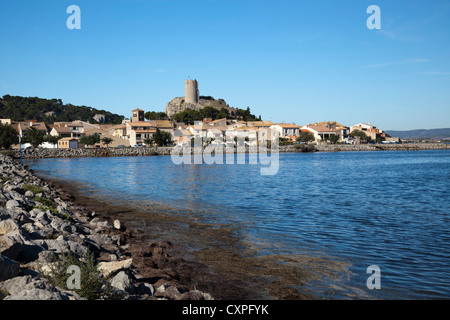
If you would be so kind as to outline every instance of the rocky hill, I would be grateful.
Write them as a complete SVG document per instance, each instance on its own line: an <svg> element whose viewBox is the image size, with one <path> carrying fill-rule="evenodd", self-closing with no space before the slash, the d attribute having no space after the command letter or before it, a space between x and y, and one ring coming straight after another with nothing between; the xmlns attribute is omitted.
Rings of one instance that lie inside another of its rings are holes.
<svg viewBox="0 0 450 320"><path fill-rule="evenodd" d="M35 97L26 97L5 95L0 98L0 118L5 119L10 119L17 121L35 120L48 123L59 122L69 122L77 120L87 121L91 123L97 123L120 124L124 118L123 116L106 111L87 106L77 106L70 104L64 104L61 99L46 99Z"/></svg>
<svg viewBox="0 0 450 320"><path fill-rule="evenodd" d="M235 108L231 107L222 99L215 99L209 96L200 96L198 104L194 104L186 103L184 97L177 97L173 99L167 103L165 111L168 117L171 118L176 114L182 111L190 109L197 110L203 109L205 107L212 107L218 110L223 108L227 109L230 114L235 112L236 110Z"/></svg>

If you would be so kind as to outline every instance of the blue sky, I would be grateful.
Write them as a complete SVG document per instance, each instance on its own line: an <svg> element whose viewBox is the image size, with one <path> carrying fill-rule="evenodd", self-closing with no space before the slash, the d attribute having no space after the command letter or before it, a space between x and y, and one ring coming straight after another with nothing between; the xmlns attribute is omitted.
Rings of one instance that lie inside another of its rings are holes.
<svg viewBox="0 0 450 320"><path fill-rule="evenodd" d="M245 108L249 106L254 113L274 122L294 122L299 125L321 121L336 121L348 125L365 121L383 129L400 130L450 127L450 1L310 0L287 1L243 0L141 0L37 1L1 0L0 5L0 94L61 98L63 102L109 110L129 117L132 109L137 107L147 110L164 111L166 103L175 97L184 95L184 80L189 77L199 81L200 94L225 99L230 106ZM68 30L66 8L73 3L81 8L81 30ZM369 30L365 23L370 16L365 9L373 3L381 8L381 30Z"/></svg>

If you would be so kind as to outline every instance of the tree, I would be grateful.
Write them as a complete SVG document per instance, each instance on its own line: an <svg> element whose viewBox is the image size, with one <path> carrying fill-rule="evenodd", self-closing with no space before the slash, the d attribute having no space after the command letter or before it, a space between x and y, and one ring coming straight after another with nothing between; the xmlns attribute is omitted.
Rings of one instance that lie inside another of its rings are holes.
<svg viewBox="0 0 450 320"><path fill-rule="evenodd" d="M168 145L166 144L172 143L172 135L168 132L162 131L158 128L157 127L156 132L153 136L153 139L156 145L161 146Z"/></svg>
<svg viewBox="0 0 450 320"><path fill-rule="evenodd" d="M200 111L198 111L191 109L186 109L174 115L173 118L176 122L182 122L188 124L194 124L195 121L199 121L203 119L203 116Z"/></svg>
<svg viewBox="0 0 450 320"><path fill-rule="evenodd" d="M217 115L216 114L216 119L220 119L229 118L230 116L228 110L226 108L222 107L219 111Z"/></svg>
<svg viewBox="0 0 450 320"><path fill-rule="evenodd" d="M212 107L208 106L207 106L199 110L202 118L207 118L216 119L216 117L219 112L220 111Z"/></svg>
<svg viewBox="0 0 450 320"><path fill-rule="evenodd" d="M114 141L113 139L108 137L105 137L101 139L101 142L107 146L108 148L109 144L110 144Z"/></svg>
<svg viewBox="0 0 450 320"><path fill-rule="evenodd" d="M9 149L13 144L17 144L18 142L18 134L17 132L11 125L7 124L0 124L0 148Z"/></svg>
<svg viewBox="0 0 450 320"><path fill-rule="evenodd" d="M355 137L359 136L361 140L368 142L372 141L371 140L371 137L366 135L367 134L360 130L355 130L350 133L351 136Z"/></svg>
<svg viewBox="0 0 450 320"><path fill-rule="evenodd" d="M45 132L41 131L34 127L31 127L23 133L23 137L22 142L25 143L29 143L34 147L32 148L36 148L45 141L44 138Z"/></svg>
<svg viewBox="0 0 450 320"><path fill-rule="evenodd" d="M165 112L161 112L149 111L145 113L144 116L147 120L167 120L169 119L166 113Z"/></svg>
<svg viewBox="0 0 450 320"><path fill-rule="evenodd" d="M339 140L339 136L337 135L330 135L329 140L331 144L337 144L337 143Z"/></svg>
<svg viewBox="0 0 450 320"><path fill-rule="evenodd" d="M204 118L211 118L214 120L226 118L227 119L241 119L245 121L261 121L261 116L257 117L250 112L250 108L245 109L236 109L236 111L230 114L227 109L223 107L219 110L210 106L207 106L199 110L187 109L180 112L174 115L173 118L176 122L181 122L189 124L194 124L195 121L200 121Z"/></svg>
<svg viewBox="0 0 450 320"><path fill-rule="evenodd" d="M315 139L313 134L309 132L303 131L301 131L299 135L296 140L298 141L296 142L302 142L306 143L314 141Z"/></svg>
<svg viewBox="0 0 450 320"><path fill-rule="evenodd" d="M154 142L154 138L152 137L148 137L143 140L146 145L148 146L152 146Z"/></svg>
<svg viewBox="0 0 450 320"><path fill-rule="evenodd" d="M58 143L58 142L62 137L58 135L58 136L47 135L44 137L44 141L50 143L54 145Z"/></svg>
<svg viewBox="0 0 450 320"><path fill-rule="evenodd" d="M95 144L100 142L100 137L99 135L94 133L94 134L86 136L86 135L81 137L79 142L82 144L94 146L92 145L96 145Z"/></svg>

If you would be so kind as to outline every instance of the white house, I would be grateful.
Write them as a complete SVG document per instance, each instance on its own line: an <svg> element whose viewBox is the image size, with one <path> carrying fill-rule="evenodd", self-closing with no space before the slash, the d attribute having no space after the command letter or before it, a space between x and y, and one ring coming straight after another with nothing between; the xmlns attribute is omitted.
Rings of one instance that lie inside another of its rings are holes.
<svg viewBox="0 0 450 320"><path fill-rule="evenodd" d="M143 144L146 138L151 138L156 131L154 123L149 121L139 121L135 122L130 122L126 123L127 140L129 140L131 147L139 144Z"/></svg>
<svg viewBox="0 0 450 320"><path fill-rule="evenodd" d="M299 136L300 130L300 126L293 124L278 123L270 126L270 129L277 131L279 135L279 137L284 138L288 138L294 141L296 137Z"/></svg>
<svg viewBox="0 0 450 320"><path fill-rule="evenodd" d="M313 134L316 142L320 142L327 141L330 137L332 135L337 135L338 133L334 130L325 126L313 125L309 124L301 127L301 131L304 131L309 132Z"/></svg>

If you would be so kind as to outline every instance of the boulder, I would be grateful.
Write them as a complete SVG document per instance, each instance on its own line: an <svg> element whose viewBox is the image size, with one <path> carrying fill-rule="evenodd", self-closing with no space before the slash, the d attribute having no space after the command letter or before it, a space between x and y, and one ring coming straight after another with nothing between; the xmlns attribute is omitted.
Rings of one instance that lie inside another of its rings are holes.
<svg viewBox="0 0 450 320"><path fill-rule="evenodd" d="M94 218L88 223L92 226L96 228L110 228L112 227L110 223L107 221L102 220L96 217L97 218Z"/></svg>
<svg viewBox="0 0 450 320"><path fill-rule="evenodd" d="M53 234L55 230L48 225L44 226L43 224L38 221L33 224L30 223L23 225L23 228L26 229L32 239L46 239L50 238Z"/></svg>
<svg viewBox="0 0 450 320"><path fill-rule="evenodd" d="M19 229L19 225L12 219L6 219L8 220L4 220L0 221L0 235L4 235L12 231L15 231Z"/></svg>
<svg viewBox="0 0 450 320"><path fill-rule="evenodd" d="M88 252L88 248L77 242L69 240L68 241L62 240L49 240L44 239L40 240L35 240L34 242L45 249L53 252L58 254L71 252L73 254L79 257L83 257L87 256Z"/></svg>
<svg viewBox="0 0 450 320"><path fill-rule="evenodd" d="M25 192L25 197L32 198L34 197L34 193L31 191L29 190Z"/></svg>
<svg viewBox="0 0 450 320"><path fill-rule="evenodd" d="M0 254L1 254L11 259L16 259L19 254L22 250L24 246L24 242L25 240L17 229L16 231L12 231L7 234L3 235L0 236Z"/></svg>
<svg viewBox="0 0 450 320"><path fill-rule="evenodd" d="M64 232L72 234L75 234L77 230L75 226L71 224L71 223L61 219L56 218L52 220L50 224L51 227L59 232L64 233Z"/></svg>
<svg viewBox="0 0 450 320"><path fill-rule="evenodd" d="M14 208L7 209L7 211L11 218L15 220L16 221L22 221L24 216L28 216L28 214L25 210L20 207L12 207Z"/></svg>
<svg viewBox="0 0 450 320"><path fill-rule="evenodd" d="M124 271L120 271L119 273L112 278L110 282L113 287L117 289L125 291L131 294L134 294L135 292L134 284L132 280L129 275L125 272Z"/></svg>
<svg viewBox="0 0 450 320"><path fill-rule="evenodd" d="M51 220L46 212L40 211L42 212L39 212L35 219L35 221L38 221L44 225L46 225L50 224Z"/></svg>
<svg viewBox="0 0 450 320"><path fill-rule="evenodd" d="M15 207L20 207L20 205L18 201L14 200L8 200L5 206L8 209L17 208Z"/></svg>
<svg viewBox="0 0 450 320"><path fill-rule="evenodd" d="M177 287L170 285L164 284L159 287L158 288L154 294L157 297L162 297L167 298L173 300L177 300L180 298L181 294L177 288Z"/></svg>
<svg viewBox="0 0 450 320"><path fill-rule="evenodd" d="M29 212L29 214L31 218L35 218L43 212L42 210L35 208L33 209Z"/></svg>
<svg viewBox="0 0 450 320"><path fill-rule="evenodd" d="M10 294L3 300L82 300L82 298L74 292L61 289L52 285L46 280L38 278L34 278L28 275L29 276L17 277L4 281L0 283L0 289L7 291Z"/></svg>
<svg viewBox="0 0 450 320"><path fill-rule="evenodd" d="M19 274L20 270L19 264L13 260L12 260L5 256L1 255L0 256L0 281L2 281L15 277Z"/></svg>
<svg viewBox="0 0 450 320"><path fill-rule="evenodd" d="M98 265L98 270L106 277L119 271L129 269L132 263L132 258L124 260L118 261L104 262L100 262Z"/></svg>

